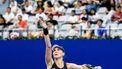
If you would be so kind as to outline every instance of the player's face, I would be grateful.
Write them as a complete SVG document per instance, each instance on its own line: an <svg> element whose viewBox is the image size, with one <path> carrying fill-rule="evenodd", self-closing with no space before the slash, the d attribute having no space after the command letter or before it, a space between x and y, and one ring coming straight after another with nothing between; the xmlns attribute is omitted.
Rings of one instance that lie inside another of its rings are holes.
<svg viewBox="0 0 122 69"><path fill-rule="evenodd" d="M53 54L54 58L60 58L64 56L64 52L60 49L59 48L55 48L53 51Z"/></svg>

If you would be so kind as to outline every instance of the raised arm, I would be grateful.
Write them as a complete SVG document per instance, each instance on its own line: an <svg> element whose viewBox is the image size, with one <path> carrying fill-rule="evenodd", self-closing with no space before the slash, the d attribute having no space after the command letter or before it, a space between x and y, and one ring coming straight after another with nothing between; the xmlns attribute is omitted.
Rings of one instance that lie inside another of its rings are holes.
<svg viewBox="0 0 122 69"><path fill-rule="evenodd" d="M79 65L72 63L67 63L67 65L68 69L89 69L84 65Z"/></svg>
<svg viewBox="0 0 122 69"><path fill-rule="evenodd" d="M46 23L43 21L44 22L41 21L43 27L44 37L46 46L46 50L45 57L47 66L48 65L52 63L52 51L50 39L48 33L48 31Z"/></svg>

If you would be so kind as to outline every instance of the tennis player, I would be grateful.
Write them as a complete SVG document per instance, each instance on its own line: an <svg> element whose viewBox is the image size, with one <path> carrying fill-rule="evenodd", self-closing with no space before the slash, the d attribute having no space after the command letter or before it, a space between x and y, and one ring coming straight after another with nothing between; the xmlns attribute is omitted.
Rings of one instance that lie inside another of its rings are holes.
<svg viewBox="0 0 122 69"><path fill-rule="evenodd" d="M53 45L53 47L52 47L49 36L47 27L46 22L42 21L41 20L44 34L44 37L46 45L46 50L45 57L46 61L47 69L103 69L99 66L95 66L93 67L91 66L86 64L82 65L78 65L73 63L65 63L63 59L63 58L65 54L64 48L61 46L57 45ZM54 60L52 57L53 54Z"/></svg>

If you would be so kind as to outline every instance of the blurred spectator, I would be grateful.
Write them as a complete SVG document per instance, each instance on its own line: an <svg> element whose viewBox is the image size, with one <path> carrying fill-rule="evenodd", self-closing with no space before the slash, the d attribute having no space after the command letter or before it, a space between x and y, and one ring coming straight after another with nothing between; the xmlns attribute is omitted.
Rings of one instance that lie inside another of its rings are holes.
<svg viewBox="0 0 122 69"><path fill-rule="evenodd" d="M46 3L45 1L44 8L44 12L47 14L54 14L55 12L55 11L51 2L52 1L47 1Z"/></svg>
<svg viewBox="0 0 122 69"><path fill-rule="evenodd" d="M110 11L108 11L106 7L99 7L98 11L97 9L96 15L100 17L100 19L105 19L105 18Z"/></svg>
<svg viewBox="0 0 122 69"><path fill-rule="evenodd" d="M46 0L48 1L52 1L50 2L54 5L55 4L57 0Z"/></svg>
<svg viewBox="0 0 122 69"><path fill-rule="evenodd" d="M88 19L84 17L82 18L81 19L80 26L82 26L82 29L85 30L86 30L87 26L87 23Z"/></svg>
<svg viewBox="0 0 122 69"><path fill-rule="evenodd" d="M88 2L88 0L82 0L82 3L87 4Z"/></svg>
<svg viewBox="0 0 122 69"><path fill-rule="evenodd" d="M0 16L0 27L1 25L3 30L6 26L6 20L5 19L2 15L1 13Z"/></svg>
<svg viewBox="0 0 122 69"><path fill-rule="evenodd" d="M22 28L22 30L26 30L27 26L27 22L23 20L23 19L22 15L18 15L18 23L15 25L19 28Z"/></svg>
<svg viewBox="0 0 122 69"><path fill-rule="evenodd" d="M18 21L18 16L21 15L24 21L27 21L29 16L30 15L26 14L26 10L23 8L22 8L20 13L18 13L16 14L16 18Z"/></svg>
<svg viewBox="0 0 122 69"><path fill-rule="evenodd" d="M81 21L79 27L81 31L82 29L81 34L83 37L85 33L85 32L87 29L87 23L88 19L84 17L80 19L82 20Z"/></svg>
<svg viewBox="0 0 122 69"><path fill-rule="evenodd" d="M43 36L43 31L41 30L37 30L39 31L33 31L29 32L27 37L30 39L32 39L43 38L44 34Z"/></svg>
<svg viewBox="0 0 122 69"><path fill-rule="evenodd" d="M99 38L103 38L107 37L107 32L106 27L102 26L103 20L99 19L99 21L98 19L96 23L97 23L96 29L95 27L96 30L95 31L95 36L97 36Z"/></svg>
<svg viewBox="0 0 122 69"><path fill-rule="evenodd" d="M94 39L95 38L94 31L92 25L90 21L87 22L86 31L85 29L83 37L89 39Z"/></svg>
<svg viewBox="0 0 122 69"><path fill-rule="evenodd" d="M65 9L63 5L63 2L61 1L57 1L55 7L54 6L55 12L56 17L57 16L61 16L63 13L64 15Z"/></svg>
<svg viewBox="0 0 122 69"><path fill-rule="evenodd" d="M23 7L27 1L28 2L30 1L28 0L23 0L22 4L19 4Z"/></svg>
<svg viewBox="0 0 122 69"><path fill-rule="evenodd" d="M62 0L64 3L68 4L72 4L76 1L74 0Z"/></svg>
<svg viewBox="0 0 122 69"><path fill-rule="evenodd" d="M5 18L1 15L3 14L0 14L0 25L2 25L6 24Z"/></svg>
<svg viewBox="0 0 122 69"><path fill-rule="evenodd" d="M0 0L0 14L5 14L6 9L9 5L9 0Z"/></svg>
<svg viewBox="0 0 122 69"><path fill-rule="evenodd" d="M93 23L91 24L96 24L97 19L101 18L97 15L96 16L96 12L95 9L91 9L88 17L89 17L89 20Z"/></svg>
<svg viewBox="0 0 122 69"><path fill-rule="evenodd" d="M44 11L41 9L44 9L43 4L44 6L44 2L42 1L37 1L37 6L33 13L34 14L38 14L36 13L40 12L40 10Z"/></svg>
<svg viewBox="0 0 122 69"><path fill-rule="evenodd" d="M101 1L101 6L99 7L106 7L108 10L109 11L113 8L115 7L115 0L105 0Z"/></svg>
<svg viewBox="0 0 122 69"><path fill-rule="evenodd" d="M35 24L30 26L32 27L29 27L33 29L29 29L28 37L29 39L40 38L38 37L42 38L43 36L43 31L41 30L42 26L41 25L42 21L44 21L42 17L40 15L39 17L35 23L33 23ZM35 25L36 23L36 27Z"/></svg>
<svg viewBox="0 0 122 69"><path fill-rule="evenodd" d="M82 1L78 0L75 5L75 10L77 15L80 15L82 10L86 9L86 5L85 7L82 3Z"/></svg>
<svg viewBox="0 0 122 69"><path fill-rule="evenodd" d="M68 36L79 36L80 35L79 32L78 28L76 26L72 26L72 29L69 31Z"/></svg>
<svg viewBox="0 0 122 69"><path fill-rule="evenodd" d="M23 20L22 15L18 15L18 19L17 23L13 26L12 31L11 33L10 31L10 39L16 39L21 38L25 35L22 34L26 31L27 27L27 22Z"/></svg>
<svg viewBox="0 0 122 69"><path fill-rule="evenodd" d="M18 4L22 4L24 0L16 0Z"/></svg>
<svg viewBox="0 0 122 69"><path fill-rule="evenodd" d="M78 19L76 13L75 15L75 10L73 10L72 9L71 14L68 19L68 23L74 23L78 22Z"/></svg>
<svg viewBox="0 0 122 69"><path fill-rule="evenodd" d="M11 10L12 13L16 14L17 10L17 2L14 0L10 0L10 4Z"/></svg>
<svg viewBox="0 0 122 69"><path fill-rule="evenodd" d="M119 0L118 3L118 4L122 6L122 0Z"/></svg>
<svg viewBox="0 0 122 69"><path fill-rule="evenodd" d="M91 9L95 9L96 11L97 7L97 4L93 1L95 0L90 0L86 8L86 9L89 13Z"/></svg>
<svg viewBox="0 0 122 69"><path fill-rule="evenodd" d="M115 12L112 17L112 21L115 22L116 22L119 23L117 22L122 23L122 14L121 7L120 6L116 6L115 8Z"/></svg>
<svg viewBox="0 0 122 69"><path fill-rule="evenodd" d="M12 24L13 24L14 17L15 17L13 13L11 12L11 8L9 6L6 10L6 13L2 16L5 18L6 22L7 23L11 25Z"/></svg>
<svg viewBox="0 0 122 69"><path fill-rule="evenodd" d="M80 15L79 17L78 15L78 20L79 20L84 17L88 19L88 14L86 10L87 9L82 10L82 13Z"/></svg>
<svg viewBox="0 0 122 69"><path fill-rule="evenodd" d="M39 17L41 17L45 20L47 20L47 16L44 12L44 8L40 8L40 11L39 9L36 15L36 17L37 21Z"/></svg>
<svg viewBox="0 0 122 69"><path fill-rule="evenodd" d="M7 0L1 0L3 5L4 4L5 4Z"/></svg>
<svg viewBox="0 0 122 69"><path fill-rule="evenodd" d="M24 5L23 5L25 9L27 14L31 15L32 10L33 8L30 2L28 1L29 0L25 1Z"/></svg>
<svg viewBox="0 0 122 69"><path fill-rule="evenodd" d="M56 20L53 20L53 14L50 14L48 17L48 22L52 23L54 26L59 24L58 23Z"/></svg>

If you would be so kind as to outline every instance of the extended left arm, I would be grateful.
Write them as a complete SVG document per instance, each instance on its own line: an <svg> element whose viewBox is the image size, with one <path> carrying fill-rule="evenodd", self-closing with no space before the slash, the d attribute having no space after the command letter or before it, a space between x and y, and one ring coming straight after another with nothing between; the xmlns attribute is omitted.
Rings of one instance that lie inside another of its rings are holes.
<svg viewBox="0 0 122 69"><path fill-rule="evenodd" d="M90 68L85 64L83 65L79 65L71 63L67 63L67 65L68 69L92 69ZM94 69L102 69L102 67L100 66L95 66Z"/></svg>

